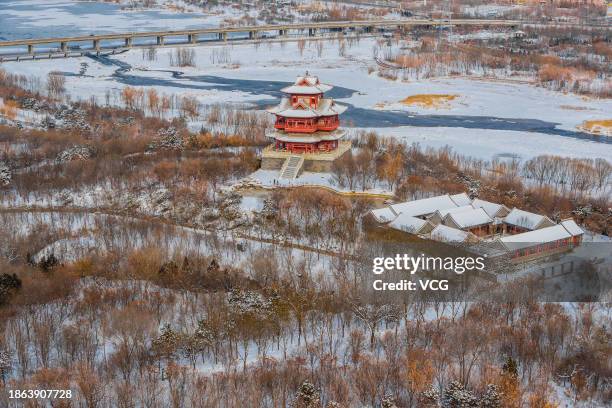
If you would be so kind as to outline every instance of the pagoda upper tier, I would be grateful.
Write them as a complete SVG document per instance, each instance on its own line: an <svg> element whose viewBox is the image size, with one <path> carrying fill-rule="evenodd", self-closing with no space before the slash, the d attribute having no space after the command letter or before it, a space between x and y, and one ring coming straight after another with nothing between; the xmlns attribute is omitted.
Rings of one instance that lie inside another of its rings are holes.
<svg viewBox="0 0 612 408"><path fill-rule="evenodd" d="M290 133L314 133L319 131L332 132L339 128L339 115L345 112L347 108L345 106L336 104L332 98L325 98L324 93L332 89L331 85L320 83L319 78L307 75L298 77L294 84L281 90L289 95L283 98L278 106L268 109L268 112L276 115L275 129Z"/></svg>
<svg viewBox="0 0 612 408"><path fill-rule="evenodd" d="M332 89L333 87L326 84L320 83L319 79L315 76L310 76L307 72L306 75L297 77L294 85L281 89L281 91L288 94L305 95L315 95L322 94Z"/></svg>

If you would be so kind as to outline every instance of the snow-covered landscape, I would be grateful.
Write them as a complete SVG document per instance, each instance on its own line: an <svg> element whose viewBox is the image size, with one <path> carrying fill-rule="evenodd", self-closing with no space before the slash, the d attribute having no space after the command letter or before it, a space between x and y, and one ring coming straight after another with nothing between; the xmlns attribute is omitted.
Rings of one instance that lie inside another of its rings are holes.
<svg viewBox="0 0 612 408"><path fill-rule="evenodd" d="M0 0L0 407L177 408L281 407L302 408L505 408L602 407L611 405L612 185L612 46L605 2L472 1L150 0ZM276 29L195 37L171 38L172 31L277 25ZM346 23L349 27L285 30L293 24ZM413 269L399 267L402 257L434 264ZM96 35L118 35L96 50ZM129 33L154 33L148 40L129 38ZM56 39L30 48L28 40ZM467 268L469 261L482 262L483 269ZM421 289L406 289L413 279ZM446 262L468 269L448 269ZM399 21L420 23L394 26Z"/></svg>

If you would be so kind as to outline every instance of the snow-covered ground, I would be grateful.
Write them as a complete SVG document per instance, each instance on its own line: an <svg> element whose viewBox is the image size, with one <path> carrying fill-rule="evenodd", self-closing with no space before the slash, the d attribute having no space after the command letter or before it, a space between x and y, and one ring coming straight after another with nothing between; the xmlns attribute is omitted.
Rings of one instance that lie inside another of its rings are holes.
<svg viewBox="0 0 612 408"><path fill-rule="evenodd" d="M0 18L0 41L25 38L35 38L97 34L123 32L199 28L219 26L225 17L235 18L241 15L238 10L230 8L220 8L212 13L205 13L191 9L189 13L181 13L166 7L159 7L148 9L126 10L123 4L97 1L49 0L2 0Z"/></svg>
<svg viewBox="0 0 612 408"><path fill-rule="evenodd" d="M213 6L204 1L198 3L179 0L158 0L150 7L133 6L134 1L126 0L1 0L0 27L0 41L27 38L40 38L124 32L156 31L206 28L229 24L244 24L244 17L248 17L250 24L266 24L272 21L283 22L291 21L295 22L311 20L313 16L320 15L323 10L338 6L333 2L313 4L308 0L293 1L290 5L277 3L273 6L275 13L261 13L265 9L254 7L244 2L241 7L224 4ZM358 6L353 4L349 6L366 10L373 9L367 6ZM389 13L383 18L399 18L397 14Z"/></svg>
<svg viewBox="0 0 612 408"><path fill-rule="evenodd" d="M276 187L309 186L322 186L339 192L346 193L356 192L375 195L384 195L393 196L393 193L381 187L373 188L363 191L355 186L353 190L346 187L341 187L335 179L333 174L329 173L321 173L305 172L301 173L299 177L295 179L286 179L280 178L278 170L267 170L259 169L242 181L245 183L252 183L257 186L261 186L265 188L270 187Z"/></svg>
<svg viewBox="0 0 612 408"><path fill-rule="evenodd" d="M38 260L52 253L61 260L70 261L94 254L101 255L109 250L126 251L158 246L164 249L170 256L178 254L196 254L200 256L219 256L223 265L239 267L250 273L254 257L261 251L270 251L280 253L279 258L290 260L293 266L301 262L305 264L311 273L320 274L330 270L333 257L313 251L291 248L227 234L213 236L205 230L153 222L131 217L87 212L59 212L52 211L0 213L0 222L5 228L14 227L12 238L16 240L31 233L34 227L39 228L44 225L49 231L57 233L61 238L50 243L33 256ZM238 242L242 245L242 249L237 249Z"/></svg>
<svg viewBox="0 0 612 408"><path fill-rule="evenodd" d="M484 4L486 5L466 6L462 6L461 11L466 14L473 17L500 17L504 15L504 14L513 10L519 9L523 6L516 5L490 4Z"/></svg>
<svg viewBox="0 0 612 408"><path fill-rule="evenodd" d="M44 77L53 70L66 73L66 89L73 99L88 100L94 94L99 103L121 104L120 90L127 85L147 88L154 87L160 94L196 96L203 105L222 103L270 105L279 98L278 89L307 70L336 87L338 101L351 105L342 120L345 127L376 129L379 133L434 147L449 145L456 151L489 160L497 156L512 156L523 159L542 154L556 154L571 157L612 158L612 145L603 140L582 139L576 128L586 120L608 119L612 110L612 100L599 100L550 91L519 81L493 81L458 78L424 79L409 81L390 81L367 71L374 66L373 56L377 41L371 38L364 38L347 44L345 55L341 57L338 40L325 41L319 58L316 42L307 42L302 53L297 42L270 42L259 44L234 44L195 47L195 67L175 67L170 64L173 48L158 49L155 61L146 61L141 50L134 50L98 61L87 57L68 59L3 63L2 69L23 74ZM414 94L450 94L459 96L443 108L429 108L404 105L401 100ZM89 65L85 75L78 75L83 61Z"/></svg>
<svg viewBox="0 0 612 408"><path fill-rule="evenodd" d="M500 130L441 127L426 128L402 126L394 128L373 128L369 129L388 136L392 136L409 144L416 143L425 147L439 148L449 146L454 151L463 155L490 160L495 159L502 161L508 159L527 160L539 155L554 155L572 158L610 158L612 154L612 145L566 137L533 132Z"/></svg>

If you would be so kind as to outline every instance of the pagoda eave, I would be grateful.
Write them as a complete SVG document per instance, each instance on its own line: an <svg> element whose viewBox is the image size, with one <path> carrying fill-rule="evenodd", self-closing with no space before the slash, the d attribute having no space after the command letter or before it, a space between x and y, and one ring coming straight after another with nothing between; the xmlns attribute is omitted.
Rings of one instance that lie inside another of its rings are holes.
<svg viewBox="0 0 612 408"><path fill-rule="evenodd" d="M310 134L298 133L291 133L275 130L270 130L266 132L266 136L273 139L284 142L307 143L316 143L322 141L332 141L341 139L346 133L344 130L338 129L330 132L318 131Z"/></svg>
<svg viewBox="0 0 612 408"><path fill-rule="evenodd" d="M333 87L329 85L325 84L319 84L317 85L291 85L287 87L281 89L281 92L288 94L305 95L313 95L322 94L332 89Z"/></svg>

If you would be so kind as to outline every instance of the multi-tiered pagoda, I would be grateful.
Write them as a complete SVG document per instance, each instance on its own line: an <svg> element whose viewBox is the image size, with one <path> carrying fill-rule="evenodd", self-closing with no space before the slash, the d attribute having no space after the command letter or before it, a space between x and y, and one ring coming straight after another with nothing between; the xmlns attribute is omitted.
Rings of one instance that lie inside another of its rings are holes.
<svg viewBox="0 0 612 408"><path fill-rule="evenodd" d="M307 71L306 75L298 77L294 84L281 90L288 96L283 97L279 105L267 110L276 116L274 128L265 134L275 141L262 152L262 169L281 169L281 178L296 178L302 166L308 171L329 171L333 161L348 151L351 145L349 141L340 141L346 133L339 128L339 115L345 111L346 107L335 103L333 99L324 97L325 92L331 90L332 86L321 83L316 76L310 76Z"/></svg>
<svg viewBox="0 0 612 408"><path fill-rule="evenodd" d="M332 89L332 86L320 82L318 77L307 75L298 77L294 85L281 89L288 97L283 97L279 105L267 110L276 116L275 129L266 135L274 139L274 149L298 154L306 153L329 152L337 148L339 140L344 136L345 132L339 129L339 115L345 111L346 107L335 103L333 99L324 97L324 93Z"/></svg>

